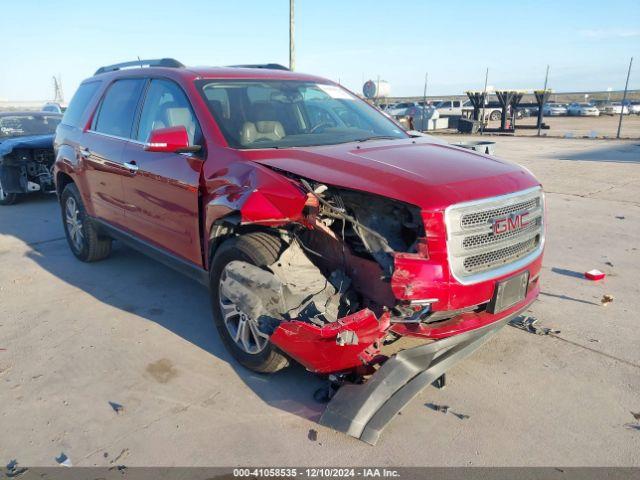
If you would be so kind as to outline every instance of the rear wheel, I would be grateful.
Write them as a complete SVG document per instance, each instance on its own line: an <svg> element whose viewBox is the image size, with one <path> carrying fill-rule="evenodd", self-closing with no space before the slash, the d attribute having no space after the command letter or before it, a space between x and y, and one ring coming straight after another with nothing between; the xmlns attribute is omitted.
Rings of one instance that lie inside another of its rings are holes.
<svg viewBox="0 0 640 480"><path fill-rule="evenodd" d="M62 218L68 243L74 255L83 262L91 262L101 260L107 257L111 251L112 240L107 237L100 236L97 227L86 213L80 194L75 184L71 183L64 188L61 198Z"/></svg>
<svg viewBox="0 0 640 480"><path fill-rule="evenodd" d="M17 200L19 194L5 192L7 191L3 189L1 177L0 180L0 205L10 205L14 204Z"/></svg>
<svg viewBox="0 0 640 480"><path fill-rule="evenodd" d="M502 115L501 112L496 110L496 111L491 112L489 119L493 121L497 121L501 120Z"/></svg>
<svg viewBox="0 0 640 480"><path fill-rule="evenodd" d="M278 237L265 232L254 232L225 241L218 249L213 259L210 273L211 299L214 321L225 347L242 365L251 370L262 373L270 373L275 372L287 366L288 360L269 342L269 336L259 331L257 319L252 318L238 305L222 293L224 283L227 279L226 267L233 261L242 261L263 268L274 263L278 258L284 247L283 241Z"/></svg>

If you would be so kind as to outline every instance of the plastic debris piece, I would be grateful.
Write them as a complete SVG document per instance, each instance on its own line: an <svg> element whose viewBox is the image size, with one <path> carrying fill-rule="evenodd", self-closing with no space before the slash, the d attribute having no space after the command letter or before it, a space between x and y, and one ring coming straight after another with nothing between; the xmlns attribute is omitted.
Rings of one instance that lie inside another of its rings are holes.
<svg viewBox="0 0 640 480"><path fill-rule="evenodd" d="M606 306L614 301L614 296L609 294L606 294L601 298L601 302L602 306Z"/></svg>
<svg viewBox="0 0 640 480"><path fill-rule="evenodd" d="M61 452L60 456L55 458L56 462L60 465L66 467L72 467L72 463L70 459L67 455L62 452Z"/></svg>
<svg viewBox="0 0 640 480"><path fill-rule="evenodd" d="M312 441L317 441L318 436L318 432L316 430L312 429L310 429L308 433L308 439Z"/></svg>
<svg viewBox="0 0 640 480"><path fill-rule="evenodd" d="M555 330L547 327L536 325L539 321L535 317L527 316L522 317L517 317L508 323L510 325L533 334L542 335L557 334L561 333L560 330Z"/></svg>
<svg viewBox="0 0 640 480"><path fill-rule="evenodd" d="M432 403L426 403L425 405L429 408L433 410L438 412L447 413L449 409L449 406L444 405L440 405Z"/></svg>
<svg viewBox="0 0 640 480"><path fill-rule="evenodd" d="M596 269L591 270L584 273L585 278L594 281L600 280L605 278L606 274Z"/></svg>
<svg viewBox="0 0 640 480"><path fill-rule="evenodd" d="M123 405L110 401L108 403L117 414L120 414L124 409Z"/></svg>
<svg viewBox="0 0 640 480"><path fill-rule="evenodd" d="M469 415L455 412L452 411L451 413L455 416L461 420L464 420L470 418L470 416Z"/></svg>

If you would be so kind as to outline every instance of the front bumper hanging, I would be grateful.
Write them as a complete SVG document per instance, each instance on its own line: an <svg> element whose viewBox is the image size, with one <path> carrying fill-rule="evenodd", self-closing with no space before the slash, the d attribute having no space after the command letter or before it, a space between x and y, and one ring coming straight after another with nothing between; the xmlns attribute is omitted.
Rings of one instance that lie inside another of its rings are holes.
<svg viewBox="0 0 640 480"><path fill-rule="evenodd" d="M402 408L425 388L432 383L456 363L469 355L477 349L511 320L521 314L525 307L498 321L481 328L463 333L428 344L401 351L385 362L383 366L363 384L347 384L341 387L329 403L321 417L319 423L364 441L372 445L376 444L384 428Z"/></svg>

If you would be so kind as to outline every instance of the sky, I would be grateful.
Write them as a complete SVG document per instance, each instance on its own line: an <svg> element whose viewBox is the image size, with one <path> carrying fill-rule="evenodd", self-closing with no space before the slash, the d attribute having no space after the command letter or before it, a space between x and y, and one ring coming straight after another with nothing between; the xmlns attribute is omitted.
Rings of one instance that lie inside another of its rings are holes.
<svg viewBox="0 0 640 480"><path fill-rule="evenodd" d="M640 89L640 0L473 1L296 0L295 12L296 70L332 79L359 93L365 80L379 78L390 83L392 96L422 95L425 75L428 71L428 95L463 94L467 89L483 89L485 69L489 68L489 85L499 88L530 89L543 87L546 66L550 64L549 87L556 91L623 90L630 56L635 56L629 88ZM187 65L220 65L275 62L288 65L289 0L105 0L101 1L83 0L0 0L0 27L4 44L0 58L0 100L50 100L53 96L52 75L60 76L67 102L81 81L101 66L141 58L173 57Z"/></svg>

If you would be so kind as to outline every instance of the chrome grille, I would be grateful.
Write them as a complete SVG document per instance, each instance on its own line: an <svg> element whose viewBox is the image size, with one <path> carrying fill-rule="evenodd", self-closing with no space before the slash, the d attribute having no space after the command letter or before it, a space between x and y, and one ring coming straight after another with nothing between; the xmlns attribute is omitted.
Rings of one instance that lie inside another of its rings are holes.
<svg viewBox="0 0 640 480"><path fill-rule="evenodd" d="M525 234L529 232L538 232L542 223L542 217L536 218L523 228L518 230L513 230L502 234L484 233L477 235L471 235L464 238L463 243L463 247L469 250L482 247L486 245L500 243L504 241L515 237L520 238Z"/></svg>
<svg viewBox="0 0 640 480"><path fill-rule="evenodd" d="M501 249L484 253L479 255L471 256L465 258L463 264L466 271L473 272L505 264L519 258L523 255L531 251L535 248L537 242L536 237Z"/></svg>
<svg viewBox="0 0 640 480"><path fill-rule="evenodd" d="M448 208L445 215L447 230L447 245L450 265L452 273L457 280L464 284L473 283L506 274L519 268L534 259L541 253L544 241L544 198L540 187L531 189L508 195L454 205Z"/></svg>
<svg viewBox="0 0 640 480"><path fill-rule="evenodd" d="M465 229L481 226L492 218L504 216L515 212L532 210L540 206L540 198L535 198L524 202L520 202L516 204L485 211L470 213L463 216L461 220L461 226Z"/></svg>

